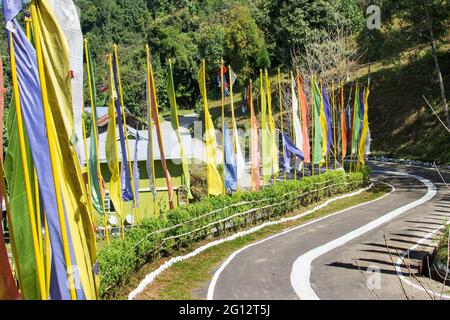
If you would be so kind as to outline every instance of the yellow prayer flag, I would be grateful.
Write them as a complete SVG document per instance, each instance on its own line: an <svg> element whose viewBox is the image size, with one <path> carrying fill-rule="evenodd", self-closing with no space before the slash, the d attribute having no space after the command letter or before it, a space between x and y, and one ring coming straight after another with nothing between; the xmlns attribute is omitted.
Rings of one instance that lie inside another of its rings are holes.
<svg viewBox="0 0 450 320"><path fill-rule="evenodd" d="M112 57L109 55L110 89L110 103L108 109L109 124L108 125L105 149L106 157L109 169L111 173L109 193L117 214L123 218L122 205L122 200L120 180L120 173L118 157L118 149L116 137L117 136L116 129L116 119L115 102L118 97L115 89L114 80L114 76L112 66Z"/></svg>
<svg viewBox="0 0 450 320"><path fill-rule="evenodd" d="M206 145L206 160L207 172L208 194L211 195L219 195L223 193L223 183L219 173L217 169L217 144L214 126L209 111L207 100L205 68L205 61L203 60L199 71L198 78L201 93L203 98L204 108L204 113Z"/></svg>
<svg viewBox="0 0 450 320"><path fill-rule="evenodd" d="M359 163L364 164L365 162L365 145L367 137L369 131L368 112L369 108L368 103L368 97L370 93L369 88L366 88L364 98L364 112L363 125L362 129L361 138L359 142L359 152L358 159Z"/></svg>

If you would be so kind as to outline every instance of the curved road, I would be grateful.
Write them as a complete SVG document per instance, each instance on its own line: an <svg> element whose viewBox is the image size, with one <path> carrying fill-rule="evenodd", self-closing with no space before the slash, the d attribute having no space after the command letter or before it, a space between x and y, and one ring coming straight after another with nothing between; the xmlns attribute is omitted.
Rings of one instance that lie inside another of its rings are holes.
<svg viewBox="0 0 450 320"><path fill-rule="evenodd" d="M435 171L418 168L379 163L371 163L372 168L377 171L373 175L375 179L389 183L396 189L382 199L310 222L246 247L233 254L215 273L208 290L208 299L259 300L322 299L407 299L429 299L433 292L438 296L442 289L439 283L421 276L419 270L424 253L432 247L432 242L445 220L450 218L450 192ZM450 174L445 174L445 179L450 182ZM404 281L400 281L399 273L403 275ZM404 259L398 259L403 253Z"/></svg>

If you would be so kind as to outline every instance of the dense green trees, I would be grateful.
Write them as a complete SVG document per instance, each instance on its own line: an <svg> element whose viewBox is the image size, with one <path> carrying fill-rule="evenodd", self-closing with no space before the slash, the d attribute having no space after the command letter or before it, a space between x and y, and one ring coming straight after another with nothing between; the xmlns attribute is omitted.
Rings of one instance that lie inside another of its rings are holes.
<svg viewBox="0 0 450 320"><path fill-rule="evenodd" d="M172 59L179 103L182 108L193 108L198 100L197 76L198 66L202 58L206 59L210 77L208 82L211 94L217 95L216 76L221 59L227 64L231 64L241 80L237 84L237 90L245 84L249 78L258 74L259 68L281 66L287 68L291 65L291 50L296 47L300 48L310 39L323 33L338 20L342 23L351 25L356 32L361 24L363 11L357 6L357 0L159 0L75 0L81 9L82 30L90 41L97 68L97 83L106 75L106 54L111 51L113 43L118 44L127 107L136 115L144 115L145 111L145 44L149 44L156 76L157 86L161 106L166 107L165 80L168 60Z"/></svg>

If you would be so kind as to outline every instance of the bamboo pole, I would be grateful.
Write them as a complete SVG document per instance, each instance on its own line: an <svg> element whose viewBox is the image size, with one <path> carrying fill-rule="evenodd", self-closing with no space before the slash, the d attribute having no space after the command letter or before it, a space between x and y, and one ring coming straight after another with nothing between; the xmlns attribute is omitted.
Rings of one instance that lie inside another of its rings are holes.
<svg viewBox="0 0 450 320"><path fill-rule="evenodd" d="M37 60L38 64L39 75L42 93L42 100L46 125L49 130L47 130L51 163L53 174L54 190L56 199L58 215L61 232L63 251L65 261L71 299L76 300L77 298L75 288L74 279L68 267L72 265L68 240L67 229L66 225L65 214L62 203L60 176L60 169L57 165L57 152L56 147L57 143L57 138L52 130L53 120L51 117L51 110L49 104L44 65L44 59L42 51L41 36L40 25L39 27L37 10L35 1L31 1L31 11L34 35Z"/></svg>
<svg viewBox="0 0 450 320"><path fill-rule="evenodd" d="M14 46L13 39L13 34L10 32L9 36L10 40L9 46L10 48L11 66L13 90L14 99L19 137L19 142L21 154L22 165L22 169L24 173L24 179L26 195L26 199L28 207L31 229L32 240L33 244L34 256L36 263L37 274L39 285L40 295L43 300L47 300L47 292L46 288L42 253L40 249L39 239L34 207L30 177L30 170L28 167L26 155L26 148L24 130L25 130L23 122L21 104L16 67Z"/></svg>
<svg viewBox="0 0 450 320"><path fill-rule="evenodd" d="M333 136L334 142L333 140L334 152L334 170L337 170L337 157L336 138L336 114L335 95L335 91L334 93L335 88L334 84L334 80L332 80L332 108L333 128L333 132L334 138Z"/></svg>
<svg viewBox="0 0 450 320"><path fill-rule="evenodd" d="M252 144L254 133L255 135L252 124L252 120L254 116L254 111L252 106L253 102L252 91L252 81L250 78L249 85L249 101L251 114L250 115L250 125L251 131L250 144L251 172L251 191L255 191L256 187L254 183L254 173L255 175L254 169L255 159L253 159L253 148L257 148L259 147Z"/></svg>
<svg viewBox="0 0 450 320"><path fill-rule="evenodd" d="M222 170L223 180L223 191L224 195L226 193L225 182L226 177L225 150L225 105L224 84L224 71L223 73L224 62L222 58L220 67L221 85L221 105L222 127L222 155L223 167L222 165L223 171Z"/></svg>
<svg viewBox="0 0 450 320"><path fill-rule="evenodd" d="M315 111L314 92L314 83L315 79L314 74L311 79L311 96L312 116L312 130L311 139L312 143L311 158L311 175L314 176L315 174L315 168L314 161L315 149L314 151L315 145L314 137L315 133Z"/></svg>

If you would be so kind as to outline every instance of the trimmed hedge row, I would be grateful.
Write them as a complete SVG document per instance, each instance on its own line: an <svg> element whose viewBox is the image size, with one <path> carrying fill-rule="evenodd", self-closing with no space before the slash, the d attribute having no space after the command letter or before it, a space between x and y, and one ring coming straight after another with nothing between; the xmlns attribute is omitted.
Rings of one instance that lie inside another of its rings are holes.
<svg viewBox="0 0 450 320"><path fill-rule="evenodd" d="M187 207L180 207L165 214L164 218L154 218L143 220L140 225L128 231L124 240L118 239L113 241L99 251L98 258L100 269L100 296L104 298L114 297L118 286L127 282L133 273L144 264L170 254L182 247L189 247L193 244L210 236L219 236L231 229L235 231L264 220L285 214L301 206L305 206L331 196L349 192L368 184L368 172L366 168L363 173L328 172L319 176L307 177L299 181L292 180L279 182L258 192L239 192L232 195L225 195L203 200Z"/></svg>

